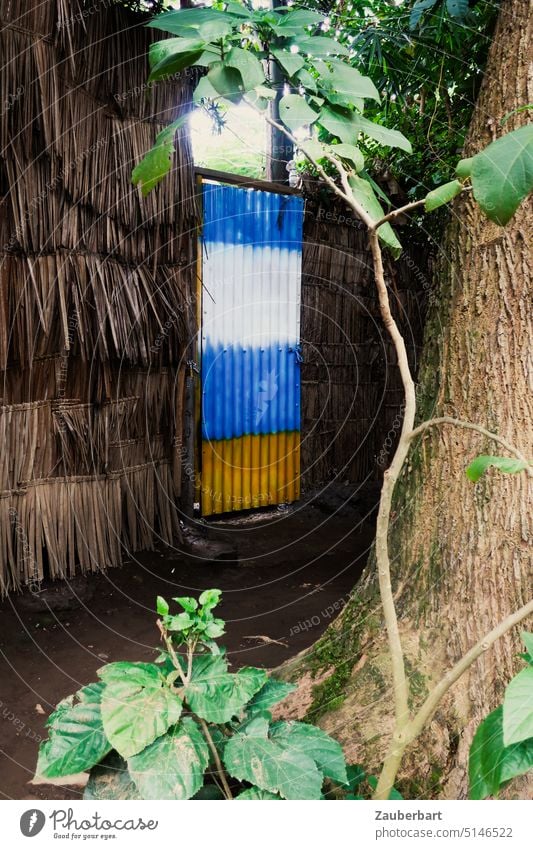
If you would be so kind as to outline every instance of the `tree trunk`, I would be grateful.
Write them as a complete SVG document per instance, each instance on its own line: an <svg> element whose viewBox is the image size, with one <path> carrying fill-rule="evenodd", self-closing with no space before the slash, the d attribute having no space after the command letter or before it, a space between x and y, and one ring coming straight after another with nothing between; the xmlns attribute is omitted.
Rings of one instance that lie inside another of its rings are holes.
<svg viewBox="0 0 533 849"><path fill-rule="evenodd" d="M485 633L531 597L530 514L531 478L489 473L476 486L466 479L464 468L477 454L502 454L501 449L473 432L446 427L429 433L415 446L396 492L390 543L393 566L393 580L413 704L419 704L432 684ZM504 230L488 221L469 195L455 203L442 249L437 276L438 295L430 306L418 389L419 421L442 414L473 421L499 433L530 457L532 449L530 262L527 237L532 222L531 205L526 201ZM382 760L391 724L392 699L390 668L373 564L369 564L363 579L340 617L310 652L287 667L286 676L303 680L308 690L315 675L328 676L313 691L313 703L308 714L341 740L350 759L377 769ZM408 750L399 782L408 796L462 798L467 794L467 753L477 723L501 701L504 687L516 671L520 636L515 632L497 642L452 689L421 738ZM501 128L502 117L533 100L528 70L532 40L529 0L509 0L502 7L464 154L470 156L499 136L527 122L528 112L515 113Z"/></svg>

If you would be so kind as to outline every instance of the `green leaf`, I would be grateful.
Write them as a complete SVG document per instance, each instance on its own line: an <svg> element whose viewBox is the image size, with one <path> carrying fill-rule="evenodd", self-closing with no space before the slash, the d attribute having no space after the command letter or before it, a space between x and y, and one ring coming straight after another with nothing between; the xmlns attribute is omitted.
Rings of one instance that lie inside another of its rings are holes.
<svg viewBox="0 0 533 849"><path fill-rule="evenodd" d="M192 718L187 717L142 751L128 759L128 770L144 800L188 800L202 787L204 774L209 762L209 752L207 744L200 730Z"/></svg>
<svg viewBox="0 0 533 849"><path fill-rule="evenodd" d="M195 30L197 31L206 24L216 22L227 24L228 18L235 17L227 13L211 9L203 9L188 9L166 12L159 15L148 22L147 26L153 28L181 36L190 36Z"/></svg>
<svg viewBox="0 0 533 849"><path fill-rule="evenodd" d="M193 660L191 680L184 690L185 697L192 711L205 720L218 724L230 721L262 687L267 677L265 670L250 668L244 668L233 674L228 672L226 660L221 655L200 655Z"/></svg>
<svg viewBox="0 0 533 849"><path fill-rule="evenodd" d="M283 700L288 695L296 689L296 685L271 678L268 679L259 691L254 695L247 708L249 713L263 711Z"/></svg>
<svg viewBox="0 0 533 849"><path fill-rule="evenodd" d="M172 632L179 632L190 629L194 624L194 619L186 612L184 612L179 614L167 617L165 620L165 625L168 630Z"/></svg>
<svg viewBox="0 0 533 849"><path fill-rule="evenodd" d="M323 775L343 784L347 784L348 780L344 755L339 743L319 728L302 722L283 721L272 724L269 736L277 744L289 750L300 752L313 759Z"/></svg>
<svg viewBox="0 0 533 849"><path fill-rule="evenodd" d="M165 599L161 596L157 596L156 605L156 609L158 614L165 617L169 612L169 606Z"/></svg>
<svg viewBox="0 0 533 849"><path fill-rule="evenodd" d="M507 686L503 704L503 728L504 742L506 746L526 740L533 737L533 667L528 666L516 675Z"/></svg>
<svg viewBox="0 0 533 849"><path fill-rule="evenodd" d="M414 4L411 11L409 23L409 28L412 30L416 28L424 12L434 7L437 1L438 0L418 0Z"/></svg>
<svg viewBox="0 0 533 849"><path fill-rule="evenodd" d="M329 149L332 154L350 162L354 167L357 172L364 168L364 157L358 147L349 144L341 143L342 144L332 145Z"/></svg>
<svg viewBox="0 0 533 849"><path fill-rule="evenodd" d="M310 92L316 94L318 90L317 87L317 81L312 75L306 68L302 68L296 75L297 80Z"/></svg>
<svg viewBox="0 0 533 849"><path fill-rule="evenodd" d="M265 77L261 63L257 57L249 50L245 50L238 47L233 47L226 58L224 63L229 67L234 68L239 71L243 82L245 91L250 91L254 89L265 82Z"/></svg>
<svg viewBox="0 0 533 849"><path fill-rule="evenodd" d="M322 127L345 143L352 144L356 139L358 130L355 122L356 116L354 112L346 108L329 105L325 105L321 110L318 120Z"/></svg>
<svg viewBox="0 0 533 849"><path fill-rule="evenodd" d="M462 159L457 163L456 170L456 174L459 179L466 179L470 177L473 158L471 156L470 158Z"/></svg>
<svg viewBox="0 0 533 849"><path fill-rule="evenodd" d="M140 185L142 195L146 196L169 172L171 168L171 159L174 152L174 137L177 130L182 127L187 120L187 116L181 116L157 135L155 143L151 150L147 153L143 159L134 169L132 173L132 185Z"/></svg>
<svg viewBox="0 0 533 849"><path fill-rule="evenodd" d="M319 142L315 139L309 139L299 145L299 148L306 156L314 161L318 161L326 157L328 150L327 146Z"/></svg>
<svg viewBox="0 0 533 849"><path fill-rule="evenodd" d="M489 796L496 796L501 786L511 779L526 773L533 767L533 737L521 741L508 746L504 745L503 723L505 710L500 706L485 718L476 731L470 750L469 765L470 799L483 799Z"/></svg>
<svg viewBox="0 0 533 849"><path fill-rule="evenodd" d="M348 98L352 102L359 98L368 98L380 102L380 95L371 79L363 75L356 69L345 62L332 59L327 62L318 60L313 63L320 75L322 83L328 88Z"/></svg>
<svg viewBox="0 0 533 849"><path fill-rule="evenodd" d="M490 220L503 226L510 220L521 203L533 189L533 124L528 124L498 139L473 157L471 165L471 177L474 197Z"/></svg>
<svg viewBox="0 0 533 849"><path fill-rule="evenodd" d="M404 150L408 153L412 153L412 146L408 139L399 131L385 127L367 119L360 115L355 115L355 122L357 129L380 144L385 146L394 147Z"/></svg>
<svg viewBox="0 0 533 849"><path fill-rule="evenodd" d="M152 66L151 72L148 78L149 82L164 80L169 77L178 73L188 67L194 65L204 52L205 43L201 41L189 39L172 39L172 41L180 42L179 48L165 56L156 64ZM188 49L185 49L187 44Z"/></svg>
<svg viewBox="0 0 533 849"><path fill-rule="evenodd" d="M220 95L235 103L241 100L244 89L242 78L240 72L235 68L226 66L223 62L213 64L207 75L209 82L218 93Z"/></svg>
<svg viewBox="0 0 533 849"><path fill-rule="evenodd" d="M504 748L502 726L502 708L501 706L486 717L480 724L474 736L469 753L469 799L480 800L497 794L501 783L501 774Z"/></svg>
<svg viewBox="0 0 533 849"><path fill-rule="evenodd" d="M344 45L332 38L324 36L316 36L307 38L295 40L300 52L305 53L318 58L339 55L348 55L349 51Z"/></svg>
<svg viewBox="0 0 533 849"><path fill-rule="evenodd" d="M98 676L106 683L130 681L141 686L152 686L161 680L161 671L155 664L136 662L120 661L105 665L97 670Z"/></svg>
<svg viewBox="0 0 533 849"><path fill-rule="evenodd" d="M174 597L173 600L177 603L188 613L194 613L198 608L198 602L195 598L189 597Z"/></svg>
<svg viewBox="0 0 533 849"><path fill-rule="evenodd" d="M208 42L211 42L222 39L231 33L234 25L234 20L217 19L206 21L199 26L199 33L203 39Z"/></svg>
<svg viewBox="0 0 533 849"><path fill-rule="evenodd" d="M355 792L359 786L366 778L366 772L359 764L347 765L347 777L350 788Z"/></svg>
<svg viewBox="0 0 533 849"><path fill-rule="evenodd" d="M430 212L446 204L459 194L460 194L463 188L462 183L457 180L453 180L440 186L426 195L424 207L427 212Z"/></svg>
<svg viewBox="0 0 533 849"><path fill-rule="evenodd" d="M200 605L202 606L204 610L211 610L215 608L219 603L222 595L222 591L218 589L210 589L205 591L200 595L199 600Z"/></svg>
<svg viewBox="0 0 533 849"><path fill-rule="evenodd" d="M356 175L349 176L349 183L355 198L376 223L383 215L383 210L370 184L364 179ZM380 238L391 250L396 259L402 254L402 247L393 230L389 223L387 222L378 228L378 234Z"/></svg>
<svg viewBox="0 0 533 849"><path fill-rule="evenodd" d="M513 474L521 472L526 468L528 464L517 459L496 456L480 455L473 460L466 469L466 476L473 482L477 482L486 471L491 467L493 467L504 473Z"/></svg>
<svg viewBox="0 0 533 849"><path fill-rule="evenodd" d="M298 750L284 748L267 737L268 724L265 719L261 734L258 729L254 734L236 733L227 743L224 752L224 763L230 775L241 781L247 781L263 790L279 794L285 799L293 800L298 799L310 800L320 799L323 778L312 759Z"/></svg>
<svg viewBox="0 0 533 849"><path fill-rule="evenodd" d="M280 117L284 124L291 130L295 130L305 125L311 125L317 120L318 114L308 104L306 100L303 96L296 94L288 94L281 98L279 105L279 109Z"/></svg>
<svg viewBox="0 0 533 849"><path fill-rule="evenodd" d="M305 61L301 55L292 53L290 51L273 48L271 52L286 74L290 77L294 76L299 70L303 68Z"/></svg>
<svg viewBox="0 0 533 849"><path fill-rule="evenodd" d="M276 34L281 36L285 35L298 34L301 30L311 26L316 26L325 20L325 17L320 13L308 10L299 9L285 13L276 27Z"/></svg>
<svg viewBox="0 0 533 849"><path fill-rule="evenodd" d="M157 676L130 675L119 679L107 679L105 689L102 696L101 710L104 730L112 746L126 759L141 751L158 737L164 734L170 726L176 723L181 715L182 704L179 698L167 686L159 668L154 666L157 671Z"/></svg>
<svg viewBox="0 0 533 849"><path fill-rule="evenodd" d="M207 76L202 76L193 93L193 102L198 105L203 99L212 100L216 100L220 98L219 94L210 83Z"/></svg>
<svg viewBox="0 0 533 849"><path fill-rule="evenodd" d="M37 777L54 778L72 775L89 769L100 761L110 752L112 747L104 732L100 709L102 691L105 685L100 682L83 687L76 695L61 703L48 720L49 738L40 745L36 773Z"/></svg>
<svg viewBox="0 0 533 849"><path fill-rule="evenodd" d="M253 787L244 791L237 796L235 800L280 800L280 796L259 788L257 787Z"/></svg>

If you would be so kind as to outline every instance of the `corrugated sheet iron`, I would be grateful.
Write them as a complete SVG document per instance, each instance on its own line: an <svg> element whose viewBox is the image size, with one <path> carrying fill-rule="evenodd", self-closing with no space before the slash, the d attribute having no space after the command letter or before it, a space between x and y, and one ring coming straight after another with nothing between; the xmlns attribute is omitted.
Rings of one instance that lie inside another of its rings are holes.
<svg viewBox="0 0 533 849"><path fill-rule="evenodd" d="M207 515L295 501L299 496L300 448L300 314L303 201L299 196L279 194L209 182L203 185L201 364L202 403L201 408L202 452L201 465L201 507L203 515Z"/></svg>

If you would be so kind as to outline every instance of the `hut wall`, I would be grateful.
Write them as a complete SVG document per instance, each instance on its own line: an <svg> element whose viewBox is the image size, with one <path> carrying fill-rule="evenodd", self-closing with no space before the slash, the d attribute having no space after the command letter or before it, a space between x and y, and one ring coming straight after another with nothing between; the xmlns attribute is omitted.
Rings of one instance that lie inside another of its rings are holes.
<svg viewBox="0 0 533 849"><path fill-rule="evenodd" d="M181 483L181 416L186 350L194 330L194 231L196 220L192 155L187 131L180 131L172 176L144 201L131 183L131 169L153 142L157 132L184 109L191 98L188 78L147 89L147 49L158 32L142 27L142 17L107 0L46 0L37 4L21 0L0 0L0 503L0 589L2 594L29 584L38 586L43 577L67 577L120 564L124 552L152 547L158 539L170 544L180 535L176 503Z"/></svg>
<svg viewBox="0 0 533 849"><path fill-rule="evenodd" d="M308 201L304 229L302 306L302 442L301 451L302 487L309 489L335 478L357 483L378 479L390 459L401 425L402 388L395 353L381 321L366 234L352 213L330 200L325 206ZM422 338L425 305L428 291L427 249L404 238L404 255L397 261L386 259L386 273L394 315L406 339L411 367L416 369Z"/></svg>

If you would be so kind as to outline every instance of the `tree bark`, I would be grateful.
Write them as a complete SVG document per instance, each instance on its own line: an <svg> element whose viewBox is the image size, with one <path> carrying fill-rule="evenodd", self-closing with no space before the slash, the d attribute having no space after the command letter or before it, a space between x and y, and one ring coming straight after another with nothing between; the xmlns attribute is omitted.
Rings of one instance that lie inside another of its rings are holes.
<svg viewBox="0 0 533 849"><path fill-rule="evenodd" d="M393 585L411 692L411 705L419 704L429 689L481 636L531 597L531 477L490 473L474 486L463 472L475 455L503 453L477 433L448 427L434 429L416 443L395 494L391 549L394 559ZM533 456L531 374L531 265L527 235L533 221L530 203L526 200L505 229L489 222L469 195L455 203L437 267L438 293L430 307L418 385L419 421L443 414L476 422L506 438L528 456ZM390 666L379 601L374 564L370 563L344 612L312 650L286 667L285 676L304 680L308 689L313 675L321 675L309 714L344 744L349 760L377 769L382 760L391 724L392 702ZM518 668L519 634L515 632L498 641L451 690L426 731L408 752L400 774L406 796L463 798L467 792L468 747L479 721L501 701L504 688ZM502 127L501 118L533 100L532 80L528 78L533 40L529 0L508 0L502 7L464 153L469 157L496 138L528 121L528 111L513 114Z"/></svg>

